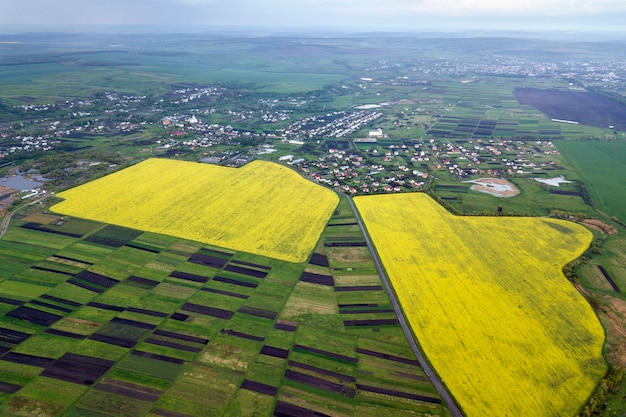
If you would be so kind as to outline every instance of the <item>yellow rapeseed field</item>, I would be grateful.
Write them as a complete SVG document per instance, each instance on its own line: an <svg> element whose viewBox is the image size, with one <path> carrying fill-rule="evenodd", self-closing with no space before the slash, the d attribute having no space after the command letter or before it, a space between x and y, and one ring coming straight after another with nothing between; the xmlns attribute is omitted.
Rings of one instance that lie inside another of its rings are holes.
<svg viewBox="0 0 626 417"><path fill-rule="evenodd" d="M160 159L150 159L136 165L102 178L58 194L64 201L52 207L55 212L158 233L166 234L228 248L295 262L303 262L313 248L339 200L335 193L306 180L288 168L269 162L255 161L239 169L197 163Z"/></svg>
<svg viewBox="0 0 626 417"><path fill-rule="evenodd" d="M604 337L603 329L590 306L562 274L562 266L580 255L589 245L593 235L577 224L546 218L453 217L424 193L357 197L355 200L409 322L427 357L468 416L572 416L577 414L608 368L601 354Z"/></svg>

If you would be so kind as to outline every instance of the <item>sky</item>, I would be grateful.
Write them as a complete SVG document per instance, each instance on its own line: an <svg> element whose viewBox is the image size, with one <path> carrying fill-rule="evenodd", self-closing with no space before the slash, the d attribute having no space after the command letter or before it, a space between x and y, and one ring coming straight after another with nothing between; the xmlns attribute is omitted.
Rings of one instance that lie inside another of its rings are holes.
<svg viewBox="0 0 626 417"><path fill-rule="evenodd" d="M247 27L300 29L321 28L345 29L363 31L435 31L492 30L602 32L626 31L626 1L622 0L0 0L0 31L10 26L33 25L41 28L79 26L93 28L100 25L135 25L161 27L164 31L171 27L203 30L225 27L242 28Z"/></svg>

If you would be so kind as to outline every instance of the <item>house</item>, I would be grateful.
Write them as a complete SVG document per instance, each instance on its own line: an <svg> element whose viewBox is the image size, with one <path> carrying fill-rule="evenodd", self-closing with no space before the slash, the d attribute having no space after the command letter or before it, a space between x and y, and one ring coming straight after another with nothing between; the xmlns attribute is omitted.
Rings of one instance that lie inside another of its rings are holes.
<svg viewBox="0 0 626 417"><path fill-rule="evenodd" d="M374 138L381 138L383 137L383 133L382 129L378 128L380 129L370 130L368 136Z"/></svg>

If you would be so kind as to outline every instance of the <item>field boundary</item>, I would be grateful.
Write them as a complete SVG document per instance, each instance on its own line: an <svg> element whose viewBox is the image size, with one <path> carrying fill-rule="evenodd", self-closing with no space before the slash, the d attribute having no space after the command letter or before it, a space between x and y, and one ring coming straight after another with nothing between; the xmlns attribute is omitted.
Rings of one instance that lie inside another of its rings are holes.
<svg viewBox="0 0 626 417"><path fill-rule="evenodd" d="M364 225L362 218L350 196L346 196L348 201L366 241L367 246L374 260L377 269L392 304L397 317L409 344L420 365L446 403L451 412L454 417L463 417L464 415L442 382L429 363L419 347L417 339L410 329L407 322L402 309L397 300L396 295L383 267L379 257L368 232Z"/></svg>

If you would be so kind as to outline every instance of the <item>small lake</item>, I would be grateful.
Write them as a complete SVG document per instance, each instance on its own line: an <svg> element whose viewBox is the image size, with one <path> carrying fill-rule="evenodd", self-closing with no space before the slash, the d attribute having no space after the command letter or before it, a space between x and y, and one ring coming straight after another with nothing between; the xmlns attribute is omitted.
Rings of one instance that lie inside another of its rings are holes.
<svg viewBox="0 0 626 417"><path fill-rule="evenodd" d="M8 177L0 178L0 186L5 186L16 190L23 191L30 190L40 186L44 183L41 182L30 180L20 175L16 176L12 176Z"/></svg>

